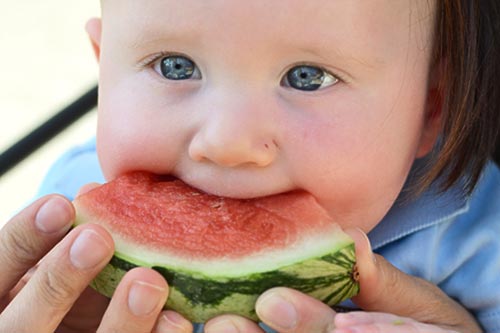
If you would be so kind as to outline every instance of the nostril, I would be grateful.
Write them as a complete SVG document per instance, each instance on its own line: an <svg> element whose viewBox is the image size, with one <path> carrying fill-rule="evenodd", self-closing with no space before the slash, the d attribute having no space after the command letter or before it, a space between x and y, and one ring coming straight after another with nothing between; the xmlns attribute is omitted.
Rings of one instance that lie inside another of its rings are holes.
<svg viewBox="0 0 500 333"><path fill-rule="evenodd" d="M194 153L190 153L189 155L192 160L196 162L202 162L206 160L207 160L206 157L205 158L202 154Z"/></svg>
<svg viewBox="0 0 500 333"><path fill-rule="evenodd" d="M211 163L225 167L232 168L245 165L252 165L262 167L270 165L276 157L277 149L277 144L272 138L262 139L253 138L248 136L228 135L222 137L221 132L212 133L206 131L197 133L191 140L188 149L188 155L192 161L200 163Z"/></svg>
<svg viewBox="0 0 500 333"><path fill-rule="evenodd" d="M196 162L200 162L204 160L205 158L202 150L200 147L198 140L194 139L189 146L188 150L188 154L191 159L192 160Z"/></svg>
<svg viewBox="0 0 500 333"><path fill-rule="evenodd" d="M265 143L264 146L267 150L271 148L278 149L278 145L276 141L274 140L272 140L272 145L274 147L271 147L271 145L269 143Z"/></svg>

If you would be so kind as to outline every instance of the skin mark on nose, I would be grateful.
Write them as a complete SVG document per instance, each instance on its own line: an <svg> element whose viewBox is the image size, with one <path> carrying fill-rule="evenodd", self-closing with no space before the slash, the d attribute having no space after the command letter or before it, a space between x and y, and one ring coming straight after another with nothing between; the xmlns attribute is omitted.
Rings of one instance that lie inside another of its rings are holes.
<svg viewBox="0 0 500 333"><path fill-rule="evenodd" d="M279 148L279 147L276 141L274 140L272 140L272 144L277 148ZM267 143L265 143L264 146L266 149L270 149L270 145Z"/></svg>

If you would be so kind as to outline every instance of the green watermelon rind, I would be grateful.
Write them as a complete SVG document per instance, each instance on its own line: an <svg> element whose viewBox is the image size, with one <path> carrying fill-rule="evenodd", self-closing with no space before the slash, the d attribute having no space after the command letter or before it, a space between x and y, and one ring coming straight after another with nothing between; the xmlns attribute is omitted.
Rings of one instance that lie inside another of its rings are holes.
<svg viewBox="0 0 500 333"><path fill-rule="evenodd" d="M94 280L91 285L94 289L110 298L126 271L138 266L151 267L163 275L169 284L170 292L165 308L175 310L193 322L204 322L215 316L227 313L237 314L253 320L258 320L255 310L255 303L259 295L271 288L280 286L292 288L303 292L332 306L355 295L359 292L359 284L355 275L355 255L354 244L350 243L328 254L315 258L309 259L276 269L265 272L254 273L239 277L205 277L199 274L162 266L150 266L125 260L123 255L117 252L111 261L105 268Z"/></svg>

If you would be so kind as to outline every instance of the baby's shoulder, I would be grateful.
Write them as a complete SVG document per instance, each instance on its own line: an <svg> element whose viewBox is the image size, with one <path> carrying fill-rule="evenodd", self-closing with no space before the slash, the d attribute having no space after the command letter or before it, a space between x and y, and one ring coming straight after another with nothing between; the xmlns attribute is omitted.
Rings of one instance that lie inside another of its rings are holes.
<svg viewBox="0 0 500 333"><path fill-rule="evenodd" d="M500 193L500 166L494 162L489 162L486 166L480 179L478 186L478 191L481 192L481 191L487 194L493 193L497 194ZM492 199L497 199L496 203L500 201L500 196L496 196Z"/></svg>
<svg viewBox="0 0 500 333"><path fill-rule="evenodd" d="M474 191L468 200L468 205L469 209L462 219L471 219L471 224L478 228L491 228L500 231L500 169L495 163L490 162L485 168L479 181Z"/></svg>
<svg viewBox="0 0 500 333"><path fill-rule="evenodd" d="M500 276L498 272L500 265L500 172L497 165L491 163L486 168L475 190L467 201L468 209L464 214L457 216L456 220L441 226L437 230L435 257L438 258L433 266L433 280L448 294L472 311L484 326L491 328L496 326L500 317Z"/></svg>

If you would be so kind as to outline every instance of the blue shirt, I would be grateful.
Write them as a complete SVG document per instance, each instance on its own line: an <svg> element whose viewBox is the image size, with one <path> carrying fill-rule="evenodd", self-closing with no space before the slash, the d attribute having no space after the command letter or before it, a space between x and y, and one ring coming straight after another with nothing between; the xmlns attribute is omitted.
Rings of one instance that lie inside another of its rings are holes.
<svg viewBox="0 0 500 333"><path fill-rule="evenodd" d="M380 254L401 270L408 274L420 277L435 284L470 311L488 333L500 333L500 171L494 163L488 163L478 184L471 196L464 198L460 182L444 193L440 193L433 186L417 198L406 197L401 195L381 222L369 235L374 251ZM42 184L39 194L59 193L73 199L79 188L89 182L104 182L96 154L95 139L72 149L63 155L51 168Z"/></svg>

